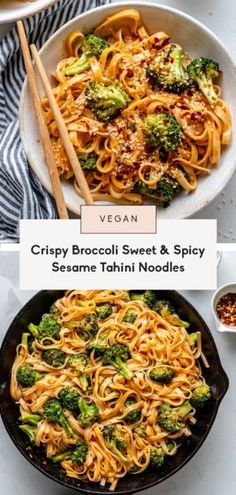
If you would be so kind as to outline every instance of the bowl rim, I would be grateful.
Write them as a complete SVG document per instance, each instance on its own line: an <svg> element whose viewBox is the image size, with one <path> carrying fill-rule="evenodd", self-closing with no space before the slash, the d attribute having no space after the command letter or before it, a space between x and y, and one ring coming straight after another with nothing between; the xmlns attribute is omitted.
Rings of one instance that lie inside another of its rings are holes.
<svg viewBox="0 0 236 495"><path fill-rule="evenodd" d="M72 25L77 21L82 21L84 18L92 16L98 11L104 11L104 16L109 14L110 10L115 10L119 8L123 10L130 7L130 8L149 7L154 9L172 13L177 17L185 19L188 22L195 25L201 30L205 32L220 48L225 58L232 67L235 77L236 84L236 66L228 50L222 41L206 26L197 19L176 8L149 1L132 0L123 2L116 2L94 8L80 14L69 21L59 28L46 42L39 51L40 56L52 41L66 28ZM198 206L194 205L188 206L187 212L184 204L179 214L170 218L188 218L195 214L212 202L231 179L236 170L236 149L235 152L235 158L230 161L230 166L226 167L228 172L213 188L209 188L203 199L199 201ZM49 177L46 180L44 175L38 168L35 160L28 148L26 134L24 128L24 109L26 98L26 91L28 87L28 79L26 75L21 92L19 106L19 120L20 136L27 158L32 169L45 189L53 196L52 188ZM82 203L75 204L73 199L66 199L66 203L69 210L80 217L80 208ZM233 146L233 138L228 147ZM213 173L217 173L216 169Z"/></svg>
<svg viewBox="0 0 236 495"><path fill-rule="evenodd" d="M222 322L218 316L216 311L216 307L215 307L217 303L220 299L226 293L228 293L224 291L229 288L234 286L235 288L235 294L236 292L236 282L232 282L230 283L224 284L218 288L217 289L214 293L211 300L211 307L212 313L216 321L217 326L217 330L222 333L224 332L227 333L232 333L236 334L236 325L234 326L227 325ZM221 291L225 292L222 296L218 297Z"/></svg>
<svg viewBox="0 0 236 495"><path fill-rule="evenodd" d="M129 489L125 492L124 490L120 491L119 488L113 492L116 495L134 494L152 487L165 481L174 475L188 463L194 456L203 444L209 433L215 420L220 404L228 389L229 385L229 379L222 365L216 345L210 330L204 319L194 307L182 294L175 290L166 290L181 297L180 298L196 316L203 327L209 338L213 349L215 358L218 364L219 370L224 382L223 390L216 400L215 408L210 421L208 422L207 427L200 441L189 455L174 469L162 479L150 483L142 487L133 489ZM9 436L18 450L23 455L25 459L39 471L50 479L66 487L85 494L95 495L96 491L89 488L70 486L66 480L64 481L47 472L36 463L22 446L19 446L14 436L8 427L2 405L1 396L4 391L1 386L1 381L0 383L0 412L4 426ZM18 322L18 320L32 304L37 301L38 297L44 293L51 292L60 292L63 294L64 290L54 290L50 291L46 290L41 290L28 300L25 304L19 311L11 323L4 337L0 350L0 361L1 363L8 341L11 336L12 327ZM106 495L111 495L111 491L108 489L99 492L99 488L96 483L97 494Z"/></svg>
<svg viewBox="0 0 236 495"><path fill-rule="evenodd" d="M37 13L46 9L51 5L59 1L60 0L43 0L42 5L37 2L37 4L33 2L28 1L24 7L24 8L20 9L20 12L18 6L14 7L11 11L10 9L4 17L2 13L1 12L1 7L0 10L0 24L12 23L13 22L17 21L17 20L26 18L36 14ZM4 9L5 11L8 9Z"/></svg>

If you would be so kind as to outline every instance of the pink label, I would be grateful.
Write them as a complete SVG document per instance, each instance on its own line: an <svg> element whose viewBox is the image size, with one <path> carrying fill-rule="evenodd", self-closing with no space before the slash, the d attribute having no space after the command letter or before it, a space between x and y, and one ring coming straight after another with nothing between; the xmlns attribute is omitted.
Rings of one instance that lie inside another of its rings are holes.
<svg viewBox="0 0 236 495"><path fill-rule="evenodd" d="M89 206L83 205L81 212L81 233L105 233L149 233L156 233L156 207L151 205L133 206L123 206L117 205L105 206L95 206L93 205Z"/></svg>

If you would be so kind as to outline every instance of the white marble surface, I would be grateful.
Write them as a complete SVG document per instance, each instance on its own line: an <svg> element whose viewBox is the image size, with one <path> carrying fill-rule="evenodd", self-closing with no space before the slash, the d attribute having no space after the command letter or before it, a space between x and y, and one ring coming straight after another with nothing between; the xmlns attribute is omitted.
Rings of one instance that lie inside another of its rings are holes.
<svg viewBox="0 0 236 495"><path fill-rule="evenodd" d="M236 2L233 0L200 0L196 1L192 0L159 0L158 3L174 7L180 10L182 10L198 19L211 29L224 43L236 63L236 53L235 49L236 43L236 26L235 22L236 14ZM216 197L214 201L208 206L201 210L194 218L217 218L218 222L218 242L236 242L236 173L233 178L222 193ZM7 32L10 26L6 25L0 26L0 38Z"/></svg>
<svg viewBox="0 0 236 495"><path fill-rule="evenodd" d="M202 315L211 329L224 367L230 379L230 388L220 407L216 420L211 431L204 444L196 455L181 471L159 486L140 492L140 495L178 495L213 495L235 495L236 427L236 368L235 364L236 348L236 335L230 334L220 334L216 332L210 309L211 291L184 291L183 293ZM0 473L1 487L5 487L3 492L0 487L0 493L6 495L15 495L17 488L17 495L41 495L45 493L49 495L73 495L73 491L67 490L43 476L25 460L17 450L9 438L1 423L0 428ZM33 291L20 291L18 287L18 253L0 253L0 283L1 317L0 337L1 341L11 321L21 307L34 293ZM218 285L236 281L236 253L224 252L222 256L222 260L218 269Z"/></svg>

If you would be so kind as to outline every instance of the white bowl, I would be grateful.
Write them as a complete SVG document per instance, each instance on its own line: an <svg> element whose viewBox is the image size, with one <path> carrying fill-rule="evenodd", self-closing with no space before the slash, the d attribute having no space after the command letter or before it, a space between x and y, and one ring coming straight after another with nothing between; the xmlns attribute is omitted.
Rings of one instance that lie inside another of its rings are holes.
<svg viewBox="0 0 236 495"><path fill-rule="evenodd" d="M4 0L0 0L0 24L13 22L19 19L23 18L28 17L48 7L52 4L58 0L38 0L32 1Z"/></svg>
<svg viewBox="0 0 236 495"><path fill-rule="evenodd" d="M236 114L236 100L235 96L236 78L236 69L226 49L217 37L197 20L175 9L157 4L145 2L131 2L127 3L123 2L100 7L83 14L72 20L59 29L47 42L43 47L40 52L47 74L51 75L60 59L64 56L63 52L64 40L72 30L79 29L86 32L92 30L109 15L126 8L132 7L138 9L146 26L151 33L161 30L167 32L175 42L179 42L192 57L203 56L212 58L219 62L220 67L224 74L222 84L223 96L231 108L232 114ZM197 190L189 195L183 194L176 198L167 209L158 209L158 217L163 219L172 218L184 218L189 217L208 204L224 187L234 173L236 165L236 124L233 123L233 137L231 145L226 148L221 157L219 165L213 170L211 174L200 179ZM20 105L20 127L22 141L30 163L35 173L46 189L52 194L52 190L39 139L37 124L32 109L27 80L26 80L22 90ZM63 187L66 203L69 209L79 214L81 201L70 182L64 182ZM42 89L41 94L45 94Z"/></svg>
<svg viewBox="0 0 236 495"><path fill-rule="evenodd" d="M234 333L236 334L236 326L230 326L223 324L221 320L219 319L216 311L216 307L220 299L225 295L229 293L236 293L236 283L232 283L221 286L219 289L217 289L212 298L211 303L211 309L215 320L216 328L219 332L223 332Z"/></svg>

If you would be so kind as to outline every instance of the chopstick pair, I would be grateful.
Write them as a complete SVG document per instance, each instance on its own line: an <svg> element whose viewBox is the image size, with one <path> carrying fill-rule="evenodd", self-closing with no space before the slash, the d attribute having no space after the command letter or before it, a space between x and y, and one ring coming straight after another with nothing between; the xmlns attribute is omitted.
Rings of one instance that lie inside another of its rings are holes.
<svg viewBox="0 0 236 495"><path fill-rule="evenodd" d="M32 63L30 52L24 28L22 21L18 21L17 25L20 42L26 70L28 77L30 90L36 117L38 122L40 135L46 162L51 181L59 218L62 219L68 219L68 214L63 194L49 133L41 103L41 100ZM84 201L89 205L93 204L93 199L73 145L70 140L66 126L51 87L44 68L35 45L31 45L31 51L46 94L61 138L76 179L80 187Z"/></svg>

